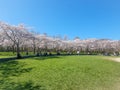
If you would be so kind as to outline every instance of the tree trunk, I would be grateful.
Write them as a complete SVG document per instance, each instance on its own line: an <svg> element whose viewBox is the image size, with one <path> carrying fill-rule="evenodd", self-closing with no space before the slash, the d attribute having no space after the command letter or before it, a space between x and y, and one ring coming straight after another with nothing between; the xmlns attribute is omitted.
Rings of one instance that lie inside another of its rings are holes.
<svg viewBox="0 0 120 90"><path fill-rule="evenodd" d="M33 50L34 48L33 53L36 54L36 47L34 45L34 47Z"/></svg>
<svg viewBox="0 0 120 90"><path fill-rule="evenodd" d="M13 51L12 49L14 55L15 51L15 46L13 45L12 47Z"/></svg>
<svg viewBox="0 0 120 90"><path fill-rule="evenodd" d="M17 57L18 59L22 58L20 52L20 48L18 43L17 46Z"/></svg>

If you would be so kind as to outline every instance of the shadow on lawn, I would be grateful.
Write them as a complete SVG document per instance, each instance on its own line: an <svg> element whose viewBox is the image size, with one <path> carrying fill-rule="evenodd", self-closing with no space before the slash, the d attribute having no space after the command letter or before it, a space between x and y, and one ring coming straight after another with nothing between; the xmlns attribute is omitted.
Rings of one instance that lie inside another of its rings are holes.
<svg viewBox="0 0 120 90"><path fill-rule="evenodd" d="M43 87L39 85L34 85L34 83L32 81L19 83L9 82L8 81L4 82L4 87L3 85L2 87L3 84L1 84L2 80L0 83L1 88L0 86L0 90L45 90L44 87Z"/></svg>
<svg viewBox="0 0 120 90"><path fill-rule="evenodd" d="M12 80L20 75L24 74L22 73L27 73L31 71L33 68L27 68L23 67L27 64L21 63L19 63L19 62L15 60L10 60L12 61L7 61L1 62L0 60L0 90L43 90L41 86L38 85L34 85L34 83L32 81L19 83L19 80L17 83L13 81L15 80Z"/></svg>
<svg viewBox="0 0 120 90"><path fill-rule="evenodd" d="M57 58L63 58L59 56L41 56L39 57L34 57L34 60L42 60L53 59L57 59L55 58L59 59Z"/></svg>
<svg viewBox="0 0 120 90"><path fill-rule="evenodd" d="M34 55L30 55L32 56L23 56L19 59L16 57L12 57L4 58L0 58L0 62L4 62L12 60L17 60L15 59L20 60L22 60L26 58L28 58L37 57Z"/></svg>
<svg viewBox="0 0 120 90"><path fill-rule="evenodd" d="M16 58L18 57L14 57L4 58L0 58L0 62L3 62L15 60L23 60L27 58L33 58L37 60L43 60L48 59L59 58L61 57L58 57L62 55L57 56L59 55L46 56L40 56L33 55L29 56L22 56L22 58L18 59Z"/></svg>

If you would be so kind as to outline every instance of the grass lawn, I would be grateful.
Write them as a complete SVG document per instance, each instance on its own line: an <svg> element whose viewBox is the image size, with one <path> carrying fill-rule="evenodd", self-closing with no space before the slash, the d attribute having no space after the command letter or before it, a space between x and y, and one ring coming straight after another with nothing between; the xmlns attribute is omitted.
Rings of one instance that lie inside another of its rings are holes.
<svg viewBox="0 0 120 90"><path fill-rule="evenodd" d="M120 90L120 85L119 87L120 81L120 63L108 60L104 60L107 58L103 56L55 56L53 57L37 57L25 59L8 61L0 62L0 90Z"/></svg>
<svg viewBox="0 0 120 90"><path fill-rule="evenodd" d="M16 55L16 53L13 54L12 52L0 52L0 59L3 58L15 57Z"/></svg>
<svg viewBox="0 0 120 90"><path fill-rule="evenodd" d="M16 51L13 55L13 52L0 52L0 59L3 58L16 57ZM21 52L22 57L23 56L26 56L26 53L25 52ZM34 55L33 52L29 52L29 55Z"/></svg>

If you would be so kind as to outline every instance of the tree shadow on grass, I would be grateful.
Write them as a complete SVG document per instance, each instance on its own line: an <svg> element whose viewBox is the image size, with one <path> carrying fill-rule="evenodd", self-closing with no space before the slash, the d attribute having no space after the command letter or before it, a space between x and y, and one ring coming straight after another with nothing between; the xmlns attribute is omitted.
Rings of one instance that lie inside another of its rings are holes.
<svg viewBox="0 0 120 90"><path fill-rule="evenodd" d="M16 57L12 57L4 58L0 58L0 62L5 62L15 60L23 60L29 58L33 58L37 60L43 60L47 59L60 58L60 56L63 56L61 55L57 56L59 55L53 55L49 56L51 55L45 56L41 56L31 55L29 56L21 56L23 57L19 59Z"/></svg>
<svg viewBox="0 0 120 90"><path fill-rule="evenodd" d="M17 76L21 75L22 73L26 73L31 71L33 69L31 68L24 68L25 64L23 63L19 63L18 61L14 60L11 61L1 62L0 63L0 69L1 75L0 76L3 77Z"/></svg>
<svg viewBox="0 0 120 90"><path fill-rule="evenodd" d="M0 62L0 90L44 90L40 87L43 87L39 85L33 85L35 84L31 81L27 82L21 82L23 83L19 82L19 84L17 81L17 83L13 80L14 78L15 76L15 78L20 76L21 75L25 73L29 73L33 68L27 68L23 67L27 64L20 62L20 63L16 60L10 60L12 61L8 61Z"/></svg>
<svg viewBox="0 0 120 90"><path fill-rule="evenodd" d="M31 81L28 82L16 83L13 82L9 83L7 81L3 87L0 87L0 90L45 90L45 88L39 85L33 85L35 84Z"/></svg>
<svg viewBox="0 0 120 90"><path fill-rule="evenodd" d="M50 60L54 59L63 58L59 56L41 56L39 57L34 57L34 60L43 60L52 59Z"/></svg>
<svg viewBox="0 0 120 90"><path fill-rule="evenodd" d="M36 85L35 85L30 81L31 82L27 82L20 84L18 84L15 88L15 90L45 90L44 87Z"/></svg>

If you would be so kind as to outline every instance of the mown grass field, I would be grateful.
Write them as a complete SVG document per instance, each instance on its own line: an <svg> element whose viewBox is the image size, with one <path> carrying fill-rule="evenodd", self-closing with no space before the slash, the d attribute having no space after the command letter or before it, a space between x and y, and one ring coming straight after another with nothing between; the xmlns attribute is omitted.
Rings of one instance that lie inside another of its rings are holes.
<svg viewBox="0 0 120 90"><path fill-rule="evenodd" d="M0 58L7 58L12 57L16 57L16 51L15 53L11 52L0 52ZM21 52L22 57L23 56L27 56L25 52ZM34 55L33 52L29 52L29 55Z"/></svg>
<svg viewBox="0 0 120 90"><path fill-rule="evenodd" d="M102 56L84 56L80 55L82 56L61 56L41 57L37 57L24 59L7 61L1 61L0 64L0 90L120 90L120 85L119 87L120 81L120 63L108 60L106 60L106 57Z"/></svg>

